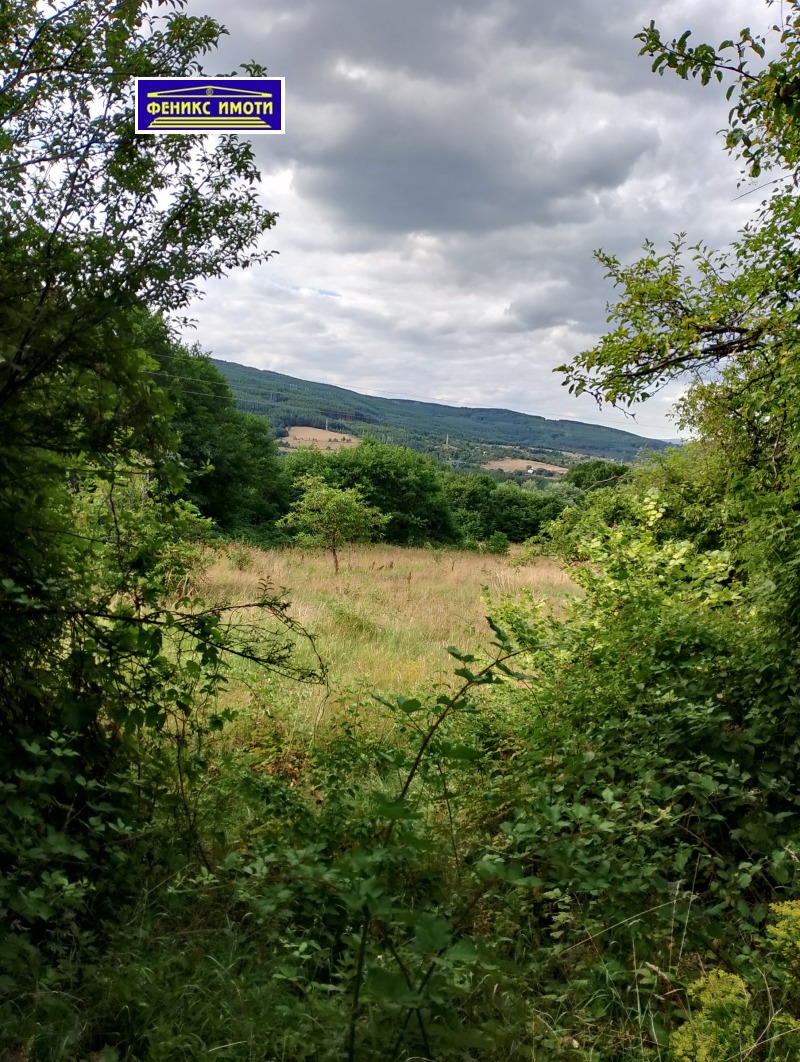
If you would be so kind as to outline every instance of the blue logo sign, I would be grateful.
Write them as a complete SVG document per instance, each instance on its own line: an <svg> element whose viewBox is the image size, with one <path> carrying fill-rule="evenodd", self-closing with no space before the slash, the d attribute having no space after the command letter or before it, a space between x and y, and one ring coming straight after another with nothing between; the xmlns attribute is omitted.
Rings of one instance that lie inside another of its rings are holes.
<svg viewBox="0 0 800 1062"><path fill-rule="evenodd" d="M259 134L284 132L284 78L178 78L158 77L154 78L136 78L136 133L161 134L236 133Z"/></svg>

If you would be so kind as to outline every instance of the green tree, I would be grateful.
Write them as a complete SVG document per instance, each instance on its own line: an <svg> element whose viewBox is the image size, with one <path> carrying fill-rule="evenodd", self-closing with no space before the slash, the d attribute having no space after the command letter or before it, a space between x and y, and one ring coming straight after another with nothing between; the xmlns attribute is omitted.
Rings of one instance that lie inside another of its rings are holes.
<svg viewBox="0 0 800 1062"><path fill-rule="evenodd" d="M197 348L188 350L163 333L154 337L153 352L161 368L153 375L171 397L176 407L171 421L178 436L178 455L188 481L181 494L223 531L248 534L267 541L274 536L274 523L288 509L287 480L268 421L263 417L239 412L227 381L206 355Z"/></svg>
<svg viewBox="0 0 800 1062"><path fill-rule="evenodd" d="M130 363L130 312L143 306L169 311L182 310L197 293L198 280L269 258L257 244L275 217L259 203L255 188L259 178L250 145L231 138L135 136L133 108L134 76L197 73L200 57L214 47L223 29L214 19L183 15L180 3L162 5L173 12L153 14L149 4L120 0L67 0L44 8L33 0L16 0L0 14L0 201L0 243L3 295L0 403L7 409L45 373L52 387L58 374L85 373L81 383L125 387ZM64 416L55 428L62 447Z"/></svg>
<svg viewBox="0 0 800 1062"><path fill-rule="evenodd" d="M312 543L321 545L330 550L337 575L339 570L338 550L346 543L369 541L376 537L389 520L388 516L366 502L359 488L342 488L329 485L319 476L307 473L297 484L301 491L300 497L292 506L289 512L279 523L283 526L298 531L303 538Z"/></svg>
<svg viewBox="0 0 800 1062"><path fill-rule="evenodd" d="M770 45L746 31L719 46L689 47L689 33L666 45L652 25L640 38L656 69L706 81L731 79L727 95L734 101L726 144L742 157L747 178L772 168L778 174L765 200L729 250L717 252L678 236L664 252L647 243L642 257L629 265L604 252L598 256L617 289L608 335L562 370L572 391L589 391L603 401L629 406L689 372L679 415L697 438L684 451L637 471L616 491L591 492L582 512L569 511L566 555L581 562L574 576L590 592L557 636L560 660L537 691L536 707L566 721L571 732L558 749L559 777L553 819L578 819L602 800L619 824L600 826L603 840L581 868L582 827L563 831L555 850L543 845L544 817L520 815L521 831L537 835L527 852L545 868L562 859L570 901L582 914L599 902L610 925L605 945L633 968L633 958L667 970L672 939L655 906L661 901L682 925L687 948L713 948L721 963L745 977L742 938L754 940L775 891L797 896L796 853L800 847L797 762L800 598L800 333L798 329L798 150L796 86L800 83L800 4L790 3ZM730 1057L736 1025L717 1005L737 1004L746 1053L750 1032L744 981L722 977L705 986L704 1011L675 1042L689 1058L711 1045L708 1057ZM618 891L602 874L615 839L631 848L624 890ZM631 843L633 819L652 822ZM546 760L542 749L532 756L532 778ZM637 915L621 912L638 888ZM592 792L602 777L609 788Z"/></svg>
<svg viewBox="0 0 800 1062"><path fill-rule="evenodd" d="M451 472L445 477L445 491L453 512L454 519L463 539L470 541L481 541L487 539L493 532L494 526L492 500L498 485L491 477L481 473L470 473L462 474Z"/></svg>
<svg viewBox="0 0 800 1062"><path fill-rule="evenodd" d="M512 542L521 542L538 534L544 525L559 515L567 503L557 493L548 491L525 491L512 484L500 484L492 497L492 509L488 522L492 532L504 532Z"/></svg>
<svg viewBox="0 0 800 1062"><path fill-rule="evenodd" d="M442 471L433 458L402 446L388 445L367 436L356 448L344 448L337 452L335 463L343 486L360 488L369 503L388 516L384 534L387 540L399 544L418 544L430 541L452 542L456 536L451 512L444 492Z"/></svg>
<svg viewBox="0 0 800 1062"><path fill-rule="evenodd" d="M288 667L288 648L236 623L222 608L207 609L185 596L195 551L187 540L203 536L206 526L191 507L172 499L185 480L177 462L171 405L153 377L151 313L180 313L206 278L268 258L258 243L275 220L256 198L258 175L250 146L231 137L137 137L134 132L133 75L193 74L224 31L213 19L185 16L179 5L115 0L17 0L0 8L0 784L0 962L10 974L0 987L21 986L38 947L53 961L73 949L87 904L94 895L96 915L113 908L112 869L118 889L138 865L137 825L149 816L161 782L131 784L130 766L144 749L134 738L141 729L173 738L192 730L195 709L212 698L221 678L225 648ZM175 843L194 844L185 829ZM264 601L280 621L283 614L273 602Z"/></svg>
<svg viewBox="0 0 800 1062"><path fill-rule="evenodd" d="M629 471L628 467L614 462L602 460L593 460L580 463L572 467L563 480L584 491L588 491L614 485L620 481Z"/></svg>
<svg viewBox="0 0 800 1062"><path fill-rule="evenodd" d="M653 57L653 69L662 74L670 69L683 78L694 77L704 82L728 80L727 97L733 100L725 146L744 160L744 179L775 169L780 175L770 183L770 193L728 252L712 251L701 243L688 247L683 233L663 253L647 242L644 257L626 267L615 256L599 251L597 257L622 295L610 309L615 327L595 348L580 355L571 366L562 366L566 383L576 394L586 389L602 400L627 404L647 398L655 390L690 369L708 378L722 375L711 390L692 389L695 397L702 393L704 405L737 386L740 392L767 383L773 388L796 338L798 273L795 246L799 216L795 188L800 158L797 87L800 76L800 9L791 0L783 25L773 27L773 40L755 37L748 28L718 46L689 44L690 31L667 45L654 24L640 34L641 53ZM745 423L752 429L756 409L744 401ZM682 405L688 421L698 416L698 408L690 401ZM775 59L765 60L767 46L778 54Z"/></svg>
<svg viewBox="0 0 800 1062"><path fill-rule="evenodd" d="M506 535L511 542L521 542L536 535L546 523L558 516L568 502L557 493L546 490L524 490L514 483L498 483L484 474L463 474L451 473L446 480L446 492L450 500L458 528L467 540L485 541L495 534Z"/></svg>
<svg viewBox="0 0 800 1062"><path fill-rule="evenodd" d="M362 492L366 501L388 517L384 533L386 540L395 544L410 545L431 541L450 542L457 540L457 532L444 486L445 473L433 458L401 446L382 443L367 436L355 447L341 449L332 453L325 453L312 449L302 449L287 459L288 472L294 479L309 471L324 478L326 482L345 488L355 488Z"/></svg>
<svg viewBox="0 0 800 1062"><path fill-rule="evenodd" d="M724 498L729 524L735 518L740 574L770 587L769 607L786 610L784 617L792 626L799 618L800 520L796 511L797 484L800 480L800 271L797 266L797 233L800 228L800 199L795 191L800 164L795 87L800 81L800 9L795 1L785 6L784 24L774 27L770 41L746 30L715 48L705 44L690 46L688 32L667 45L653 24L641 34L642 52L653 57L654 70L729 83L727 93L733 104L726 139L727 148L741 157L745 179L775 171L767 196L729 249L718 252L678 236L664 252L647 243L643 257L628 266L606 252L597 255L620 294L610 310L613 329L593 348L564 368L565 381L574 392L588 390L601 400L628 405L645 398L665 384L690 372L689 385L678 407L682 423L699 437L707 468L717 469L716 494Z"/></svg>

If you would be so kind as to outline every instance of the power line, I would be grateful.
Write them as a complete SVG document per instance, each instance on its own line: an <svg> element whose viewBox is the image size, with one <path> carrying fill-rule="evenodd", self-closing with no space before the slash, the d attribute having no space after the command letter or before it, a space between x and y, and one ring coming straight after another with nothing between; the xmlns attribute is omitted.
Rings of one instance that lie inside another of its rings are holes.
<svg viewBox="0 0 800 1062"><path fill-rule="evenodd" d="M167 373L160 370L147 370L151 375L158 376L164 376L170 379L186 381L197 384L202 382L196 377L190 377ZM205 393L207 397L223 397L223 394L232 394L231 389L229 384L225 381L226 392L222 392L216 395ZM203 392L189 391L185 389L181 389L181 393L198 394L204 394ZM219 386L219 381L209 381L208 387Z"/></svg>

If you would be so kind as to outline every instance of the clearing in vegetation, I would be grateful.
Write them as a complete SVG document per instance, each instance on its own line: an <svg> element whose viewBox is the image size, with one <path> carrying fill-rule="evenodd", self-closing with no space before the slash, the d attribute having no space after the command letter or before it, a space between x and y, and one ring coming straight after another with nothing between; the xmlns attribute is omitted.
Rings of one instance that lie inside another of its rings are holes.
<svg viewBox="0 0 800 1062"><path fill-rule="evenodd" d="M558 612L579 590L568 574L554 558L539 558L533 565L515 566L507 559L474 552L378 545L345 548L339 573L335 575L328 550L279 549L269 551L238 545L217 556L202 575L201 593L208 603L227 602L235 605L256 599L261 584L288 588L292 616L314 635L316 647L328 667L328 687L298 685L267 674L253 665L240 666L228 692L228 701L241 710L243 721L251 707L257 714L268 693L270 710L286 715L294 732L336 717L336 706L350 697L377 708L370 694L417 694L433 682L449 680L454 666L447 647L475 651L493 637L486 618L492 604L523 591L550 602ZM309 666L313 664L310 646L299 646Z"/></svg>
<svg viewBox="0 0 800 1062"><path fill-rule="evenodd" d="M356 446L360 440L354 436L328 431L323 429L306 426L292 426L287 429L287 436L279 440L279 444L292 449L296 449L303 446L315 446L324 450L335 450L343 447Z"/></svg>

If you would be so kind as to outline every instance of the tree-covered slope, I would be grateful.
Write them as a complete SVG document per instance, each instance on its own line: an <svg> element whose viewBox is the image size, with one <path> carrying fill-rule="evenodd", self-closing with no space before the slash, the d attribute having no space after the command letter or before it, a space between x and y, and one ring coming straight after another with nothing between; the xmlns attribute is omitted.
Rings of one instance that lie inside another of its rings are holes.
<svg viewBox="0 0 800 1062"><path fill-rule="evenodd" d="M214 365L227 379L241 410L267 416L276 431L298 424L362 434L367 432L391 434L392 441L427 450L449 436L451 440L492 443L575 452L627 461L634 459L642 450L663 450L669 443L644 438L618 429L564 420L554 420L504 409L457 407L425 402L367 396L337 386L300 380L280 373L214 360Z"/></svg>

